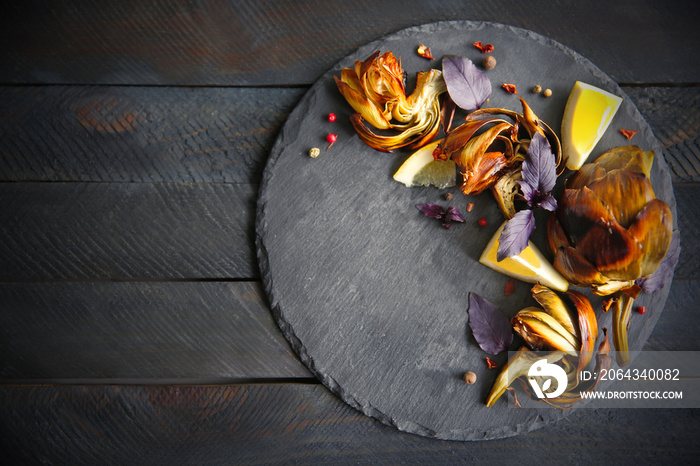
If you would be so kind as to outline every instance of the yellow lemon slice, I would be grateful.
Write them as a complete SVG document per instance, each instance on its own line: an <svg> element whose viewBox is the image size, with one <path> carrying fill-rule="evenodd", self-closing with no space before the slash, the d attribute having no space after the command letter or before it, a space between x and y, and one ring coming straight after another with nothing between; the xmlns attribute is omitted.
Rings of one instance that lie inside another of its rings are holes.
<svg viewBox="0 0 700 466"><path fill-rule="evenodd" d="M563 156L568 158L566 167L572 170L578 170L584 163L610 124L622 101L620 97L588 84L577 81L574 86L568 98L563 117L561 131Z"/></svg>
<svg viewBox="0 0 700 466"><path fill-rule="evenodd" d="M440 160L436 161L433 157L433 152L438 145L440 140L431 143L415 151L401 166L393 176L394 180L402 183L408 187L421 186L428 186L432 185L442 189L443 188L452 187L456 185L456 165L454 161L450 160L444 161Z"/></svg>
<svg viewBox="0 0 700 466"><path fill-rule="evenodd" d="M491 239L478 261L492 269L509 276L530 283L539 283L551 289L559 291L566 291L569 285L566 279L558 273L534 244L530 240L527 247L520 254L509 257L501 261L497 261L497 254L500 236L506 222L504 222Z"/></svg>

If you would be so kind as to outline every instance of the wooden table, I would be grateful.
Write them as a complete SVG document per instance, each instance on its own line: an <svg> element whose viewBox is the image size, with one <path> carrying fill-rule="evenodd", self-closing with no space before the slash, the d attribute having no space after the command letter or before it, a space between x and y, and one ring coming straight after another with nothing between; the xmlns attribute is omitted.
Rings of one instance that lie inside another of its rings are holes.
<svg viewBox="0 0 700 466"><path fill-rule="evenodd" d="M697 456L700 421L697 409L581 409L558 423L515 437L489 442L449 442L402 433L352 409L315 380L291 350L272 317L261 283L255 249L254 226L258 186L273 142L291 110L318 77L359 46L405 27L443 20L465 19L495 21L536 31L580 52L615 80L639 108L659 140L673 176L683 251L666 308L645 349L660 351L700 351L699 285L700 219L700 59L699 8L696 2L623 1L619 2L519 1L461 2L227 1L14 2L3 6L0 48L0 407L1 454L15 464L391 463L588 462L689 461Z"/></svg>

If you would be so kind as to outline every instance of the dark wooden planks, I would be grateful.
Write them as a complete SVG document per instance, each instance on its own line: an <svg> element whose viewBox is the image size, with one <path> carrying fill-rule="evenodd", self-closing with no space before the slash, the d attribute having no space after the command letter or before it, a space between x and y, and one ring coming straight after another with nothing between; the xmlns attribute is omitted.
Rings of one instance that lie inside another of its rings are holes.
<svg viewBox="0 0 700 466"><path fill-rule="evenodd" d="M125 183L0 183L0 281L68 279L190 279L250 278L259 275L253 244L253 228L257 187L249 184Z"/></svg>
<svg viewBox="0 0 700 466"><path fill-rule="evenodd" d="M248 184L178 183L0 183L0 281L116 279L249 279L260 276L254 248L254 224L257 193L257 186ZM696 200L700 193L700 184L677 184L675 190L684 252L676 271L677 277L698 278L698 209Z"/></svg>
<svg viewBox="0 0 700 466"><path fill-rule="evenodd" d="M628 94L649 124L664 151L665 160L669 165L673 180L677 182L700 182L700 88L696 87L667 88L651 87L628 87L623 90Z"/></svg>
<svg viewBox="0 0 700 466"><path fill-rule="evenodd" d="M259 181L271 147L288 115L306 90L302 88L204 88L77 86L0 87L0 181L74 181L255 183ZM638 107L660 142L675 181L700 181L700 88L625 87L625 91Z"/></svg>
<svg viewBox="0 0 700 466"><path fill-rule="evenodd" d="M529 433L494 442L459 442L441 441L403 433L360 414L318 385L284 385L156 386L0 386L0 417L2 454L14 463L89 464L259 464L507 464L515 459L525 464L540 464L545 456L549 463L621 464L657 462L691 464L697 453L696 440L700 434L697 410L669 409L581 409L562 421Z"/></svg>
<svg viewBox="0 0 700 466"><path fill-rule="evenodd" d="M273 319L259 284L247 282L93 282L89 283L0 283L0 381L26 381L61 382L118 380L122 383L154 383L165 380L220 382L254 378L286 380L311 377L309 373L289 347ZM694 311L700 296L700 280L675 280L665 309L645 348L650 351L700 351L700 324ZM630 326L649 316L634 313Z"/></svg>
<svg viewBox="0 0 700 466"><path fill-rule="evenodd" d="M257 183L279 129L305 89L196 88L69 86L30 86L26 87L0 87L0 174L0 181L218 182L225 183Z"/></svg>
<svg viewBox="0 0 700 466"><path fill-rule="evenodd" d="M653 331L644 347L644 351L700 351L700 320L696 314L697 304L700 300L700 280L680 279L676 278L673 283L664 309ZM651 313L658 310L650 309L645 315L634 313L631 318L629 326L633 326Z"/></svg>
<svg viewBox="0 0 700 466"><path fill-rule="evenodd" d="M90 283L62 283L0 284L0 380L13 380L120 379L124 382L164 379L230 381L236 379L310 377L277 328L259 286L250 282L171 282L95 282Z"/></svg>
<svg viewBox="0 0 700 466"><path fill-rule="evenodd" d="M0 61L11 65L0 69L0 82L34 83L281 85L311 83L334 63L361 45L406 27L443 20L463 19L496 21L531 30L550 37L574 49L594 62L618 82L700 82L700 68L697 56L686 51L697 49L700 41L695 22L698 11L697 3L688 0L669 3L625 1L613 2L578 2L538 0L521 4L498 0L487 2L452 0L438 4L426 0L411 2L394 0L370 5L334 0L322 3L274 1L269 2L212 0L199 2L189 0L142 2L132 0L88 5L74 0L50 8L36 1L16 2L4 6ZM465 47L480 38L467 37Z"/></svg>
<svg viewBox="0 0 700 466"><path fill-rule="evenodd" d="M700 205L697 203L700 198L700 184L675 184L674 188L677 204L678 225L680 231L682 252L679 258L679 262L675 272L675 276L681 278L697 278L700 274L700 224Z"/></svg>

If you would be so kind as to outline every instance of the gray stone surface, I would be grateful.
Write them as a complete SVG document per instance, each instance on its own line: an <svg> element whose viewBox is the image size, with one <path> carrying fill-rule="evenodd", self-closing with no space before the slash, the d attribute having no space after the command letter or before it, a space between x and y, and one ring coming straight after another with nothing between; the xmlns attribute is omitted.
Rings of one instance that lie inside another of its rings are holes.
<svg viewBox="0 0 700 466"><path fill-rule="evenodd" d="M633 142L648 150L662 151L636 108L615 83L584 57L556 42L529 31L493 23L453 21L406 29L364 46L332 68L309 90L287 121L273 149L265 171L258 204L256 235L261 272L271 307L281 329L303 361L324 384L353 407L401 430L441 439L476 440L506 437L536 429L571 413L546 407L518 409L505 397L489 409L483 404L497 371L486 369L485 354L477 345L468 327L468 293L475 292L493 302L509 316L534 302L529 293L531 285L516 281L516 293L504 297L505 277L479 264L478 258L490 237L504 220L490 194L464 197L455 187L453 201L444 201L444 191L433 188L406 188L391 177L410 152L380 153L368 148L356 136L348 120L352 111L335 87L333 76L377 50L390 50L400 57L409 76L409 89L417 71L439 66L444 54L464 55L479 64L483 56L471 45L476 41L494 44L498 66L488 73L494 88L488 106L520 110L519 97L502 91L501 83L513 83L538 116L558 132L567 96L576 80L586 81L624 97L623 105L591 158L612 147L630 143L618 133L620 128L640 130ZM641 350L663 309L670 285L654 296L641 296L637 302L655 311L630 327L630 348ZM425 201L458 206L468 221L448 229L419 213L414 205ZM668 168L660 155L654 165L652 179L657 195L671 205L675 215L675 202ZM592 299L601 326L611 328L611 315L600 312L600 298ZM437 61L431 62L416 55L415 48L422 43L430 47ZM543 249L544 224L541 216L532 239ZM550 99L528 92L535 83L554 92ZM477 373L479 382L469 387L460 378L467 369ZM336 132L339 140L326 152L325 135ZM307 156L312 146L323 149L317 160ZM324 117L331 111L339 117L333 124ZM504 353L492 358L502 365L508 356ZM464 212L468 201L476 203L473 212ZM489 224L479 228L477 220L484 217Z"/></svg>

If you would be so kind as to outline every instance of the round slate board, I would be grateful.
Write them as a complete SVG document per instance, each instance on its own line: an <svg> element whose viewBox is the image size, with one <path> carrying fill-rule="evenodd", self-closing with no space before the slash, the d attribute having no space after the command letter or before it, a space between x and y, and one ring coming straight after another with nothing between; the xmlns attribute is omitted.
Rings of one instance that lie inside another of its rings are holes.
<svg viewBox="0 0 700 466"><path fill-rule="evenodd" d="M651 177L657 196L670 204L675 217L675 205L670 176L659 145L635 106L609 77L582 56L555 41L526 30L489 22L456 21L435 23L406 29L364 46L340 62L314 84L290 116L274 146L262 182L258 204L256 240L262 276L275 319L300 358L328 388L357 409L403 431L444 439L465 440L502 438L537 428L572 412L544 407L517 409L506 395L489 409L483 403L498 371L486 369L484 352L477 345L468 326L468 294L473 291L494 303L509 317L525 306L535 304L530 295L531 284L516 282L516 292L506 297L503 289L508 278L477 263L482 250L503 219L490 193L465 197L457 189L407 188L391 179L409 152L380 153L369 148L358 139L349 121L352 110L337 90L333 76L377 50L395 52L409 76L408 93L412 88L416 72L439 66L444 54L463 55L478 64L484 56L472 45L475 41L494 44L498 66L487 73L494 87L488 106L521 110L518 97L500 89L502 83L513 83L540 118L558 131L568 95L576 79L595 85L625 98L622 106L591 158L610 148L628 144L618 129L639 130L632 142L657 153ZM642 349L667 299L669 285L655 295L641 295L637 302L651 310L641 318L634 318L630 327L630 349ZM425 201L458 206L468 221L448 229L418 212L414 205ZM532 240L544 251L544 217L540 217ZM415 54L419 44L428 45L437 61L429 61ZM554 92L550 98L528 92L535 83ZM469 369L479 376L476 385L466 385L461 377ZM339 140L327 151L325 135L336 132ZM600 325L611 328L611 315L598 312ZM316 160L307 155L312 146L323 149ZM332 111L339 117L333 124L325 116ZM452 202L443 200L446 190L455 194ZM508 356L504 353L493 358L502 365ZM467 202L475 202L474 211L465 213ZM478 227L477 220L487 218L487 227ZM592 298L595 309L600 310L600 298Z"/></svg>

